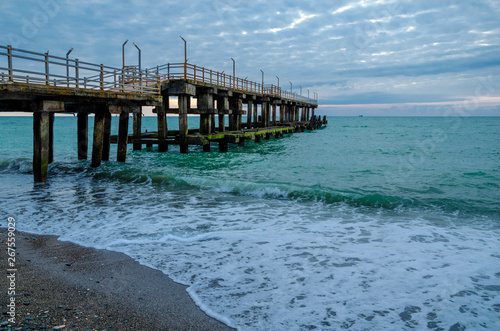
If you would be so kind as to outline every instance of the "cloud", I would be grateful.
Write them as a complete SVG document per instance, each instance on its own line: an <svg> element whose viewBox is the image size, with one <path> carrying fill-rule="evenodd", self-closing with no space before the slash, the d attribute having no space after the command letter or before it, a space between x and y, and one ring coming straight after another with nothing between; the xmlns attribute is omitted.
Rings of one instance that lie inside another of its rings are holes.
<svg viewBox="0 0 500 331"><path fill-rule="evenodd" d="M343 1L318 0L314 1L281 0L267 1L219 0L211 1L201 0L179 1L168 0L114 1L103 0L86 1L47 0L43 2L61 1L60 10L43 25L38 26L36 35L22 44L22 48L64 56L69 48L74 47L73 56L85 61L121 67L121 46L126 39L136 42L142 49L143 67L183 61L184 49L180 34L188 41L188 57L192 63L219 71L232 72L232 56L236 61L236 71L238 76L260 82L262 68L267 83L277 84L277 75L283 88L289 88L291 80L295 89L300 85L306 90L318 92L324 103L342 102L347 104L391 101L396 103L420 100L429 102L465 99L473 95L475 81L491 74L500 76L500 5L498 1L419 1L415 0ZM0 24L0 45L12 43L8 36L22 36L23 26L42 10L38 2L24 0L0 1L0 12L5 13ZM126 63L138 61L136 48L126 45ZM498 88L492 94L499 95Z"/></svg>

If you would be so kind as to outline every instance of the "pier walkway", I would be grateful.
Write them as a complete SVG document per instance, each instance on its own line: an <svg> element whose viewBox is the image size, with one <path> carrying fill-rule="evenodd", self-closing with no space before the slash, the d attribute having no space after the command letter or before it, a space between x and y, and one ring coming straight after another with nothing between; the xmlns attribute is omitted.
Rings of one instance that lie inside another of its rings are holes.
<svg viewBox="0 0 500 331"><path fill-rule="evenodd" d="M257 83L188 63L174 63L141 70L141 65L118 68L71 59L68 54L64 57L18 49L0 45L0 112L28 112L33 114L33 173L36 182L46 182L48 165L53 161L53 127L55 114L72 113L78 116L78 140L77 153L79 159L88 159L88 114L95 114L91 167L98 167L102 161L109 161L110 143L117 143L117 161L125 162L128 143L133 144L133 149L138 150L145 146L157 145L160 152L168 151L169 145L179 145L181 153L187 153L189 145L202 145L204 151L210 151L211 143L217 143L221 152L227 152L230 142L243 146L246 140L259 141L273 136L278 137L284 134L318 128L327 123L325 118L316 117L317 100L284 90L277 86ZM158 132L141 132L142 109L146 106L152 106L157 116ZM168 130L166 118L167 114L178 114L179 130ZM200 115L199 129L188 129L187 119L190 114ZM113 113L119 116L118 136L111 136L111 122ZM129 135L129 116L133 116L133 134Z"/></svg>

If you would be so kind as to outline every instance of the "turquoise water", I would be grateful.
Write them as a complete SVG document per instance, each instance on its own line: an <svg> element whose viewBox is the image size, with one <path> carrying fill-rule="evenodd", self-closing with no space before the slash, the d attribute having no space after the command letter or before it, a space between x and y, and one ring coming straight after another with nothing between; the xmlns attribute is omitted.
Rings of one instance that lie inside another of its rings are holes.
<svg viewBox="0 0 500 331"><path fill-rule="evenodd" d="M327 128L257 143L249 142L243 147L231 146L229 153L219 153L215 143L210 153L203 153L200 147L192 146L189 154L180 154L176 145L166 153L158 153L156 147L135 151L129 150L126 163L106 162L98 169L89 168L89 161L78 161L76 155L76 117L55 117L55 163L50 165L48 184L34 184L31 171L32 145L32 118L0 117L0 213L16 218L19 230L60 235L62 239L85 245L124 252L142 263L161 270L177 281L189 285L189 293L204 311L228 324L243 330L372 329L448 329L455 327L497 329L500 325L500 118L460 117L330 117ZM156 119L144 117L143 130L156 131ZM169 119L169 129L176 129L176 117ZM198 118L191 117L189 126L196 127ZM114 118L113 129L116 135L118 121ZM116 146L112 146L112 160L116 154Z"/></svg>

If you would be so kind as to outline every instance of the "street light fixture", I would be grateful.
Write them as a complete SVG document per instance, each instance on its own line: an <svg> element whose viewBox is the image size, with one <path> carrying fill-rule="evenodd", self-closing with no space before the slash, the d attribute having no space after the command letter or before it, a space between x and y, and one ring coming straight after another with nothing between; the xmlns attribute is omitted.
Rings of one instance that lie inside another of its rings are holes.
<svg viewBox="0 0 500 331"><path fill-rule="evenodd" d="M307 88L308 93L308 97L309 99L310 93L309 88L308 90Z"/></svg>
<svg viewBox="0 0 500 331"><path fill-rule="evenodd" d="M122 67L125 68L125 53L124 48L125 50L125 45L127 44L129 40L128 39L123 43L122 48Z"/></svg>
<svg viewBox="0 0 500 331"><path fill-rule="evenodd" d="M69 57L70 53L74 50L73 49L72 47L66 54L66 64L67 80L67 87L69 87Z"/></svg>
<svg viewBox="0 0 500 331"><path fill-rule="evenodd" d="M260 70L262 74L262 93L264 93L264 74L263 70Z"/></svg>
<svg viewBox="0 0 500 331"><path fill-rule="evenodd" d="M299 84L300 92L301 97L302 95L302 88Z"/></svg>
<svg viewBox="0 0 500 331"><path fill-rule="evenodd" d="M235 85L235 61L232 57L231 59L233 62L233 88Z"/></svg>
<svg viewBox="0 0 500 331"><path fill-rule="evenodd" d="M137 49L139 53L138 64L139 62L138 67L139 81L139 85L142 89L142 81L141 64L141 50L133 41L133 44Z"/></svg>
<svg viewBox="0 0 500 331"><path fill-rule="evenodd" d="M292 94L293 92L293 85L291 81L289 81L290 85L290 91L291 89L290 93Z"/></svg>
<svg viewBox="0 0 500 331"><path fill-rule="evenodd" d="M184 42L184 79L188 78L187 77L187 43L185 39L181 36L180 37Z"/></svg>

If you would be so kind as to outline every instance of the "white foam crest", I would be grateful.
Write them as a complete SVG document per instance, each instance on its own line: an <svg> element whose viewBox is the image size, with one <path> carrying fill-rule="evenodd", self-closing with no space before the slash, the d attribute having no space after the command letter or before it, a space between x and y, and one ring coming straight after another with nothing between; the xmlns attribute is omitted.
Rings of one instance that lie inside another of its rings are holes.
<svg viewBox="0 0 500 331"><path fill-rule="evenodd" d="M170 192L156 191L135 184L133 194L127 194L129 187L109 188L110 183L74 186L55 179L53 183L59 190L30 192L32 204L25 204L20 198L0 205L7 212L14 211L20 230L61 235L61 239L99 248L106 248L125 253L144 264L161 270L178 282L189 285L189 293L200 307L210 315L242 330L301 330L315 327L319 329L396 329L425 328L429 322L447 330L457 322L471 330L486 326L493 329L499 324L495 305L500 305L500 262L500 231L496 229L453 225L452 216L442 222L432 222L409 212L378 210L371 214L344 204L329 205L319 202L270 199L256 195L251 198L214 192ZM139 205L136 200L137 193L147 196ZM428 215L428 219L442 219L442 215ZM28 185L33 180L29 177L21 184Z"/></svg>

